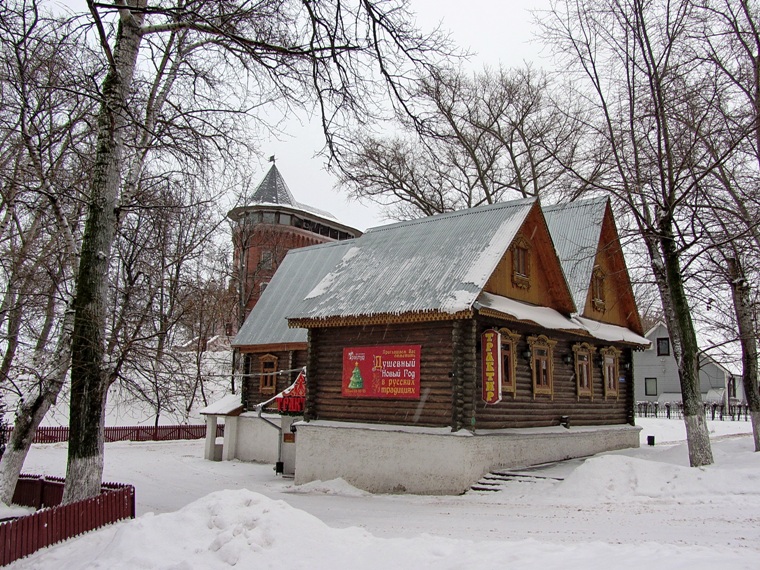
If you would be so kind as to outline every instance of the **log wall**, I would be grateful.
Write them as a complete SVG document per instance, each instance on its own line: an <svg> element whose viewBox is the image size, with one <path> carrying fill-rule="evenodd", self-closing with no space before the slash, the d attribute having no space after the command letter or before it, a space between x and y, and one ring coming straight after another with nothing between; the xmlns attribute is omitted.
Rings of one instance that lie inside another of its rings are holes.
<svg viewBox="0 0 760 570"><path fill-rule="evenodd" d="M631 349L620 345L620 376L626 379L620 383L619 396L605 398L602 371L598 361L598 350L614 343L590 342L597 350L592 357L593 398L577 396L574 361L567 365L562 358L573 354L572 347L576 342L589 342L589 338L556 331L538 331L557 341L553 354L553 396L533 394L532 377L529 361L522 355L528 348L527 337L538 333L534 328L487 319L438 322L311 329L307 365L308 391L305 417L309 419L424 426L451 427L455 430L542 427L559 425L561 416L569 416L571 426L611 425L633 423L633 394L632 371L625 369L624 364L631 361ZM343 397L341 391L343 376L343 351L344 347L401 344L421 344L421 400L408 400ZM481 398L482 382L480 336L486 328L506 326L521 335L517 348L517 389L515 395L505 393L498 404L486 405Z"/></svg>
<svg viewBox="0 0 760 570"><path fill-rule="evenodd" d="M259 353L244 353L242 399L245 410L252 410L255 405L268 400L292 384L296 379L298 371L277 375L275 392L262 393L260 389L260 356L271 355L278 357L277 370L293 370L303 368L307 363L307 350L274 350Z"/></svg>
<svg viewBox="0 0 760 570"><path fill-rule="evenodd" d="M445 427L452 426L452 358L453 348L452 335L453 321L439 321L430 323L417 323L310 329L309 354L307 369L308 387L306 419L351 421L356 422ZM343 370L343 348L348 347L414 344L421 345L420 366L420 400L407 400L363 398L344 398L341 393ZM466 406L463 392L462 405Z"/></svg>
<svg viewBox="0 0 760 570"><path fill-rule="evenodd" d="M528 348L527 337L536 334L535 329L489 320L482 320L478 325L478 337L487 328L504 326L521 335L516 351L517 379L515 395L503 393L501 403L486 405L482 400L481 350L478 341L476 365L476 429L518 428L552 426L560 425L560 416L568 416L571 426L589 426L633 423L633 386L632 369L626 370L624 365L632 360L631 349L618 344L592 340L554 331L543 331L552 340L558 340L553 352L553 396L533 394L532 375L529 361L522 355ZM593 398L577 396L574 361L567 365L563 360L564 356L573 354L572 347L576 342L588 342L597 349L592 358ZM620 377L624 377L625 381L620 383L618 397L605 398L602 370L598 362L599 349L611 345L623 350L619 360Z"/></svg>

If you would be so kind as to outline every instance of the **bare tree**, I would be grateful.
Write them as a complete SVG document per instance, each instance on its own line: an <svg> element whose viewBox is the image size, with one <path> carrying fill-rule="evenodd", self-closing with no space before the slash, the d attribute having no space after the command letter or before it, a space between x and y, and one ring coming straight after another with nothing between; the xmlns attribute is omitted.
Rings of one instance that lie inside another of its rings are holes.
<svg viewBox="0 0 760 570"><path fill-rule="evenodd" d="M112 247L117 227L117 212L125 155L125 131L131 123L130 102L140 49L148 39L188 29L193 41L208 41L208 50L215 49L228 64L237 66L246 85L273 89L287 106L316 102L321 115L329 149L336 155L340 149L340 131L336 129L344 118L355 113L370 113L379 86L401 106L405 105L409 73L430 61L430 56L438 53L441 46L437 38L421 36L410 26L405 0L306 3L264 1L253 3L226 0L214 3L183 1L170 6L141 0L115 1L113 14L118 25L112 44L102 14L109 6L87 1L109 69L102 84L93 177L87 199L87 218L83 238L75 301L69 453L65 503L98 494L102 472L104 407L110 375L105 358L105 327L108 302L108 278Z"/></svg>
<svg viewBox="0 0 760 570"><path fill-rule="evenodd" d="M90 169L86 151L91 140L88 119L92 110L82 77L98 77L98 69L76 29L43 16L34 0L0 6L1 89L3 94L0 131L0 171L2 175L3 222L0 235L8 249L9 271L4 280L5 289L4 302L9 309L7 321L9 336L4 357L3 388L12 388L17 398L14 431L0 465L0 501L8 502L12 496L20 470L38 425L59 394L69 369L73 312L69 311L78 250L76 234L80 214L79 193ZM54 348L49 346L53 331L57 336ZM20 360L15 353L22 348L25 354Z"/></svg>
<svg viewBox="0 0 760 570"><path fill-rule="evenodd" d="M341 182L357 199L368 198L388 206L391 217L408 218L471 207L507 198L543 195L559 187L577 187L578 178L572 178L564 164L574 164L583 140L583 112L569 100L559 101L561 90L552 85L547 75L528 67L518 69L487 70L471 75L462 69L433 71L421 78L413 102L417 121L411 121L404 115L399 117L400 134L390 138L357 133L355 145L340 175Z"/></svg>
<svg viewBox="0 0 760 570"><path fill-rule="evenodd" d="M659 291L679 370L691 466L707 465L713 461L698 381L699 350L682 268L684 256L695 243L688 228L699 202L701 183L720 163L703 146L700 131L714 126L714 110L710 100L721 92L711 68L700 66L694 43L700 34L704 19L696 4L687 0L675 2L620 2L616 0L602 0L580 3L568 0L553 2L550 16L543 28L545 38L566 61L568 72L584 78L587 89L579 94L595 104L598 121L599 148L594 158L604 157L608 166L607 175L593 182L593 187L613 193L630 208L648 253L653 274Z"/></svg>

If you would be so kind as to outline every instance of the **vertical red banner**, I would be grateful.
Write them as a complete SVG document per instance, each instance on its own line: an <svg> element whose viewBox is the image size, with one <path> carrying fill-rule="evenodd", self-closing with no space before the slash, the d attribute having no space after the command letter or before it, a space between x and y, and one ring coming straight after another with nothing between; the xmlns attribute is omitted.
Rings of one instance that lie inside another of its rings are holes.
<svg viewBox="0 0 760 570"><path fill-rule="evenodd" d="M502 383L503 374L502 365L501 342L501 335L497 330L491 329L484 331L481 337L482 365L482 398L486 404L494 404L501 401Z"/></svg>
<svg viewBox="0 0 760 570"><path fill-rule="evenodd" d="M342 396L359 398L420 399L420 345L402 345L386 346L353 347L344 348L343 365Z"/></svg>

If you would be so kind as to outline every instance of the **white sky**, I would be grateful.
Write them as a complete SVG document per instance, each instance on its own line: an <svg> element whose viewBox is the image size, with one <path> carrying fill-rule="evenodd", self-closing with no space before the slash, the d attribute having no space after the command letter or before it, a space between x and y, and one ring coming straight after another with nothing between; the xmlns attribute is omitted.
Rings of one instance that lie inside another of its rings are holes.
<svg viewBox="0 0 760 570"><path fill-rule="evenodd" d="M513 67L528 61L541 66L540 46L532 40L532 20L529 10L547 9L550 0L471 0L464 2L460 0L412 0L412 8L418 13L418 27L423 30L429 30L440 24L442 29L449 30L454 41L460 46L473 52L471 63L474 69L502 64ZM288 139L261 144L263 155L260 165L250 165L259 168L259 175L254 175L254 179L261 179L270 166L266 159L273 154L277 156L277 164L292 193L298 201L327 210L343 223L361 230L388 222L383 217L378 206L370 203L349 202L343 193L335 188L335 179L325 172L322 159L314 156L324 143L318 126L301 125L294 120L287 130Z"/></svg>
<svg viewBox="0 0 760 570"><path fill-rule="evenodd" d="M470 63L474 69L501 64L512 67L528 62L541 66L539 45L532 40L533 27L530 10L547 9L550 0L411 0L411 7L417 14L418 27L425 32L431 30L440 24L441 28L449 31L455 43L473 53ZM250 165L253 180L258 183L270 167L268 156L276 155L278 167L295 198L300 202L329 211L344 224L363 230L388 222L383 217L378 206L370 203L349 202L344 194L335 188L336 180L324 170L325 159L315 156L325 143L318 124L307 124L305 118L292 118L280 139L260 142L261 157ZM74 12L86 12L85 0L52 0L58 5Z"/></svg>

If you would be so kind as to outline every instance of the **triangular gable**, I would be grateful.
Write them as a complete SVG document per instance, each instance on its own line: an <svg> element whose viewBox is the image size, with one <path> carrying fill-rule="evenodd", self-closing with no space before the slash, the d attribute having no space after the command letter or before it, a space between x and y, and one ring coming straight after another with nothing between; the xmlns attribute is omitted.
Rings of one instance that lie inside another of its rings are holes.
<svg viewBox="0 0 760 570"><path fill-rule="evenodd" d="M475 301L537 201L531 198L454 212L370 229L355 241L340 263L319 283L289 315L290 326L312 326L362 317L416 314L420 319L461 317L471 313Z"/></svg>
<svg viewBox="0 0 760 570"><path fill-rule="evenodd" d="M550 308L566 315L576 312L576 307L541 209L537 202L516 234L484 288L484 292L538 306ZM525 263L524 269L516 267L521 263ZM517 259L522 256L527 256L522 262ZM520 248L524 253L518 255ZM524 276L521 271L528 272Z"/></svg>
<svg viewBox="0 0 760 570"><path fill-rule="evenodd" d="M582 316L601 322L626 327L640 335L644 333L631 284L610 204L608 202L606 206L597 249L591 275L588 280L587 293L582 312ZM601 299L595 297L595 280L601 279L598 285L602 292Z"/></svg>
<svg viewBox="0 0 760 570"><path fill-rule="evenodd" d="M547 223L580 315L588 319L631 329L641 336L643 332L609 200L605 197L578 201L550 206L544 208ZM600 298L595 298L595 280L602 293Z"/></svg>

